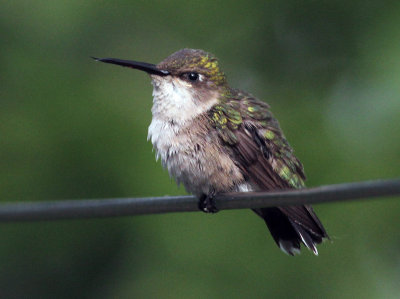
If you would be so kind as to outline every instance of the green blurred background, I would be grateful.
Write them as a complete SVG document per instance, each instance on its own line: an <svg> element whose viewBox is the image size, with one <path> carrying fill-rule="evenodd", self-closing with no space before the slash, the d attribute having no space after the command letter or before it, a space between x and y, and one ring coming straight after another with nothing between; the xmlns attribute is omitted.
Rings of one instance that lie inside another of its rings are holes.
<svg viewBox="0 0 400 299"><path fill-rule="evenodd" d="M126 58L157 63L173 52L184 47L201 48L216 54L232 85L250 92L269 103L306 170L309 186L400 176L400 3L393 1L205 1L3 1L0 7L0 197L3 202L43 200L174 195L184 194L155 160L151 144L146 141L147 129L151 119L152 89L149 78L143 73L94 62L89 56ZM320 256L316 257L306 250L295 258L284 255L275 245L262 221L248 210L226 211L213 216L200 213L182 213L96 220L0 224L0 298L275 298L397 298L400 290L400 208L399 197L372 201L327 204L314 207L334 241L319 246Z"/></svg>

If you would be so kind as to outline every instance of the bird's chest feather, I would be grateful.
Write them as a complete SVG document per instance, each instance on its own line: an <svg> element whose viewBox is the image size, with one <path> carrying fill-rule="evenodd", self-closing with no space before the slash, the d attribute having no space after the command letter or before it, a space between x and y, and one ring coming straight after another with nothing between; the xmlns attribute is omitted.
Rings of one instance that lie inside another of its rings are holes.
<svg viewBox="0 0 400 299"><path fill-rule="evenodd" d="M156 152L157 158L160 158L163 166L167 169L170 175L175 178L178 183L182 183L189 192L197 194L209 193L211 190L224 191L231 189L236 184L240 183L243 179L239 169L228 155L220 144L217 136L207 124L192 123L189 125L179 126L171 122L153 118L149 128L148 140L150 139Z"/></svg>

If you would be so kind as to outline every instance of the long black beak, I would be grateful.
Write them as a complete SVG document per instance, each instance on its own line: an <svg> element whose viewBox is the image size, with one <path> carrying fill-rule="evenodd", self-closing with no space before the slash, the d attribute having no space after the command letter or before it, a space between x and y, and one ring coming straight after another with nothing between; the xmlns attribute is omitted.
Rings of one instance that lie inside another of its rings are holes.
<svg viewBox="0 0 400 299"><path fill-rule="evenodd" d="M113 64L131 68L136 69L147 72L149 74L151 74L161 76L166 76L170 74L168 71L158 69L156 65L143 62L132 61L113 58L101 58L91 57L94 59L101 62Z"/></svg>

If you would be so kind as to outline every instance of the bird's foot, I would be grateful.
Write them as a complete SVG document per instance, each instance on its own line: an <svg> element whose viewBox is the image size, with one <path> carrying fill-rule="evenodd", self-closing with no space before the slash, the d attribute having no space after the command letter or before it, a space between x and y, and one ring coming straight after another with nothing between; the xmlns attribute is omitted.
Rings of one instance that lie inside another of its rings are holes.
<svg viewBox="0 0 400 299"><path fill-rule="evenodd" d="M205 194L200 197L198 204L199 209L204 212L207 213L216 213L219 211L217 207L216 208L216 203L214 198L215 194L215 192L211 192L210 194L206 195Z"/></svg>

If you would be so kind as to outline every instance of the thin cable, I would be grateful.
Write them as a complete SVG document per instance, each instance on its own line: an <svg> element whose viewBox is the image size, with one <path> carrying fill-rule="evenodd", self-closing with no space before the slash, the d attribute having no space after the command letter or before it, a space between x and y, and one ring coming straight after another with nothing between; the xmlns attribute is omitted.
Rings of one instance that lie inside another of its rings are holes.
<svg viewBox="0 0 400 299"><path fill-rule="evenodd" d="M36 202L7 203L0 205L0 222L33 221L114 217L136 215L181 212L198 211L198 200L193 196L167 196L163 197L129 198L96 199L90 200L67 200ZM400 179L392 179L330 185L313 188L274 192L227 193L216 197L216 205L219 210L268 207L293 205L314 204L362 199L400 195Z"/></svg>

